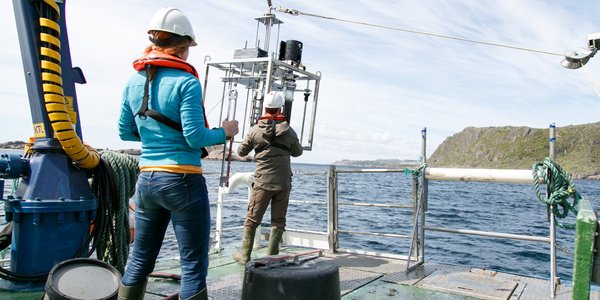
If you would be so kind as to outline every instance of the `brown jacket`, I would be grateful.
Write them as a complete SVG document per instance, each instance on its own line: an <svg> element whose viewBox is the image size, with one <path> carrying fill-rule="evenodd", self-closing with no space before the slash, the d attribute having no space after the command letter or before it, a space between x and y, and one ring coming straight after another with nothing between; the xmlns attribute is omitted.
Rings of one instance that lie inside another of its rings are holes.
<svg viewBox="0 0 600 300"><path fill-rule="evenodd" d="M290 188L292 173L290 163L290 156L297 157L304 153L296 133L289 125L287 121L274 121L262 119L248 131L248 133L236 151L241 156L249 155L250 151L255 150L256 169L255 174L254 184L263 189L276 191Z"/></svg>

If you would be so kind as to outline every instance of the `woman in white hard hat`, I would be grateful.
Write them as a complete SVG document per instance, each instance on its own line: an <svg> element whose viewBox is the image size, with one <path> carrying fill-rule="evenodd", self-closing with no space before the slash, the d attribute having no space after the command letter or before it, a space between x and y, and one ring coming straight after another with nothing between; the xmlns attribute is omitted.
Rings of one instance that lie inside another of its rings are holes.
<svg viewBox="0 0 600 300"><path fill-rule="evenodd" d="M195 46L196 42L190 22L180 10L173 8L160 8L153 17L148 28L149 39L152 43L146 50L144 56L134 62L133 66L138 72L131 77L123 93L123 101L119 123L119 132L121 139L129 141L141 141L140 173L138 177L134 199L136 207L135 216L135 233L133 249L119 289L119 299L143 299L147 277L153 270L168 225L171 220L178 243L181 261L180 299L207 299L206 282L210 227L210 215L207 188L202 172L201 157L204 147L223 143L238 132L238 121L224 121L221 128L209 129L204 112L201 87L196 70L187 60L190 46Z"/></svg>
<svg viewBox="0 0 600 300"><path fill-rule="evenodd" d="M242 244L239 251L234 254L234 259L240 263L245 264L250 260L256 229L261 223L264 214L268 206L271 205L271 227L267 255L278 255L279 247L286 224L286 217L291 187L292 175L290 158L299 156L304 153L295 131L290 127L286 118L282 113L282 108L284 104L284 98L281 93L272 91L265 95L264 100L265 113L259 119L256 125L252 126L238 148L237 153L242 157L248 155L250 151L254 150L255 154L256 169L243 232Z"/></svg>

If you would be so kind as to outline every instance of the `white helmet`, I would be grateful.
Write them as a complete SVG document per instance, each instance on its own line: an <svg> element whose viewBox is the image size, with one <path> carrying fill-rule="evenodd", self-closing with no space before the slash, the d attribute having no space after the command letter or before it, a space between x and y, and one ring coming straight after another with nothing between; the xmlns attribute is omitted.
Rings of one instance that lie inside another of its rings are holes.
<svg viewBox="0 0 600 300"><path fill-rule="evenodd" d="M192 26L188 18L178 9L170 7L163 7L156 12L153 16L148 27L148 32L153 30L173 33L182 36L186 36L192 38L191 46L196 46L195 37L193 31Z"/></svg>
<svg viewBox="0 0 600 300"><path fill-rule="evenodd" d="M273 91L272 91L265 95L264 100L264 107L267 108L280 108L283 106L284 102L284 98L281 93Z"/></svg>

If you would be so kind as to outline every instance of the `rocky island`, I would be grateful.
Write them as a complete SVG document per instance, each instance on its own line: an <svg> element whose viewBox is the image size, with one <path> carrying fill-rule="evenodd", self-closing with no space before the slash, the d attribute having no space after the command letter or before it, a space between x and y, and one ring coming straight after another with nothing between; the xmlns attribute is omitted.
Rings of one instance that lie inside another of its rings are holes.
<svg viewBox="0 0 600 300"><path fill-rule="evenodd" d="M427 161L428 165L432 167L461 168L520 169L531 169L533 164L544 160L549 154L549 135L548 128L538 128L507 126L501 127L469 127L449 137L441 144L437 148ZM588 124L556 127L556 161L575 178L584 179L600 179L600 122ZM349 165L365 167L380 167L389 168L402 167L411 161L401 160L388 160L354 161L343 160L335 163L341 165Z"/></svg>
<svg viewBox="0 0 600 300"><path fill-rule="evenodd" d="M549 155L548 128L538 128L507 126L502 127L469 127L449 137L438 147L427 161L429 166L433 167L482 168L505 169L530 169L534 163L542 161ZM564 169L576 178L585 179L600 179L600 122L588 124L556 127L556 159ZM378 160L343 160L335 162L336 165L388 168L398 168L419 166L417 161L396 159L380 159ZM223 145L208 147L209 155L206 159L221 160L223 156ZM0 148L9 149L21 149L25 146L25 142L17 141L0 143ZM123 149L114 151L135 155L140 155L140 149ZM239 157L234 150L232 160L239 161L252 161L252 156Z"/></svg>

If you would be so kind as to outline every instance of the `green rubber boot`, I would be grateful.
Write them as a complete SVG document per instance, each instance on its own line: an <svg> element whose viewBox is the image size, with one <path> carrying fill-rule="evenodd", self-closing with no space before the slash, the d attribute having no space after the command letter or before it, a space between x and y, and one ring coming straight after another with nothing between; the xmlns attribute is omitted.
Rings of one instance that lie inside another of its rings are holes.
<svg viewBox="0 0 600 300"><path fill-rule="evenodd" d="M126 286L120 283L119 286L118 295L118 299L121 300L143 300L145 294L146 286L146 282L144 282L144 283L131 286Z"/></svg>
<svg viewBox="0 0 600 300"><path fill-rule="evenodd" d="M240 250L234 253L233 259L242 264L246 264L250 260L253 247L254 238L255 238L256 229L249 228L244 226L243 238L242 239L242 244Z"/></svg>
<svg viewBox="0 0 600 300"><path fill-rule="evenodd" d="M267 255L275 255L279 254L279 247L282 240L282 236L285 230L284 228L272 227L271 227L269 240L268 245L268 250Z"/></svg>
<svg viewBox="0 0 600 300"><path fill-rule="evenodd" d="M184 300L208 300L208 297L207 288L204 288L203 290L192 296ZM178 298L182 300L184 299Z"/></svg>

